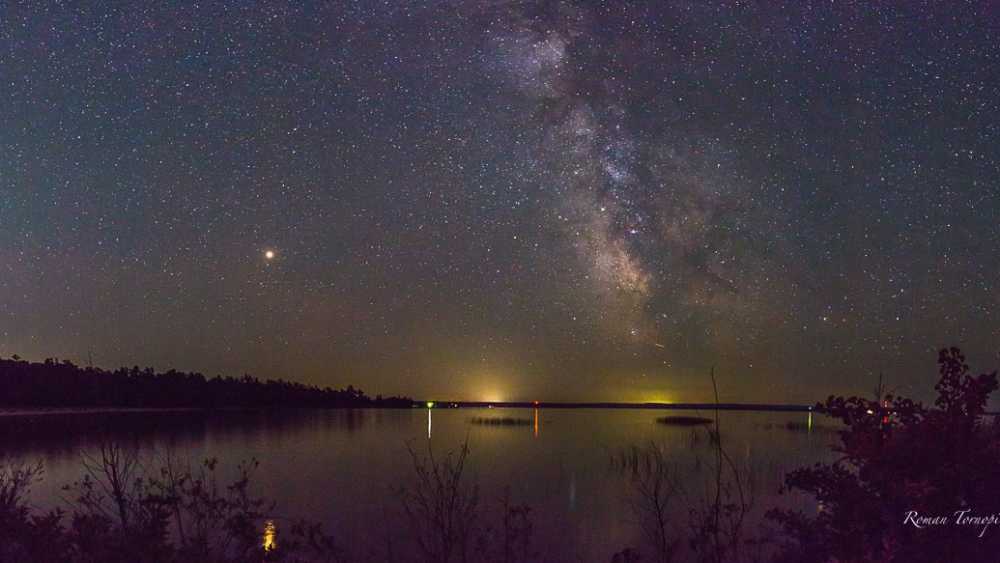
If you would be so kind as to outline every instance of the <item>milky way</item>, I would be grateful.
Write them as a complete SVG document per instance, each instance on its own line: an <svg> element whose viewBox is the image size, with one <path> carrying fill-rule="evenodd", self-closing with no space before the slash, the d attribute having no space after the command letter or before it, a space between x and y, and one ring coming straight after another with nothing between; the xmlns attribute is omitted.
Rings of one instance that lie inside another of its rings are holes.
<svg viewBox="0 0 1000 563"><path fill-rule="evenodd" d="M932 379L936 347L962 345L974 363L999 364L1000 244L998 18L984 3L933 7L866 3L574 3L464 2L333 5L309 2L252 6L226 2L205 6L152 5L130 10L25 4L0 7L0 332L0 354L240 374L244 372L330 385L354 384L374 393L522 399L702 400L708 397L707 371L716 365L724 397L736 400L813 400L834 392L868 390L881 371L896 389L919 393Z"/></svg>

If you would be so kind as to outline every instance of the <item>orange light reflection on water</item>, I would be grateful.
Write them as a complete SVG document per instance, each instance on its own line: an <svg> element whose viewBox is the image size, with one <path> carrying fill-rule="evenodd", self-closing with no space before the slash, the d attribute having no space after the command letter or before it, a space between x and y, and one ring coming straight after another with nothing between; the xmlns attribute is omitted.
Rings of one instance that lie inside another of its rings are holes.
<svg viewBox="0 0 1000 563"><path fill-rule="evenodd" d="M263 542L262 544L264 551L271 551L277 548L276 536L277 534L275 525L273 521L269 520L264 523Z"/></svg>

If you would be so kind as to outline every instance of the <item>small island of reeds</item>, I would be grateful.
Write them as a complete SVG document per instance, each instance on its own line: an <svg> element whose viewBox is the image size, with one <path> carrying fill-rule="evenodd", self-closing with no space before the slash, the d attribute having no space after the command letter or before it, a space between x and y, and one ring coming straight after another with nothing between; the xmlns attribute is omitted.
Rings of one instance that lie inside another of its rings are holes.
<svg viewBox="0 0 1000 563"><path fill-rule="evenodd" d="M533 424L532 419L508 417L475 417L469 419L469 423L479 425L504 426L527 426Z"/></svg>
<svg viewBox="0 0 1000 563"><path fill-rule="evenodd" d="M657 418L656 421L659 424L675 426L696 426L710 424L714 421L708 418L692 416L666 416Z"/></svg>

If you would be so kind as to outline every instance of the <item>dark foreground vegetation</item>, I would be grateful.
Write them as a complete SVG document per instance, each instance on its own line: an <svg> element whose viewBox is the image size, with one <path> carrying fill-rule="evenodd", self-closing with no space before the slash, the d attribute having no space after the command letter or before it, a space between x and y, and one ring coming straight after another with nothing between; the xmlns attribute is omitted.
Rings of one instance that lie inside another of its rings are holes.
<svg viewBox="0 0 1000 563"><path fill-rule="evenodd" d="M180 407L213 408L307 407L318 408L357 407L412 407L412 399L397 397L369 397L351 386L344 389L323 388L279 379L262 381L248 375L238 378L217 376L210 379L201 374L174 371L156 372L151 368L122 368L112 371L89 367L82 368L70 362L48 359L43 362L27 362L15 356L8 359L0 358L0 406L43 408L97 407L118 408L171 408Z"/></svg>
<svg viewBox="0 0 1000 563"><path fill-rule="evenodd" d="M997 387L996 373L973 376L957 348L941 351L937 401L927 406L877 390L873 399L832 397L815 408L844 424L836 449L842 456L836 462L796 470L787 476L786 489L815 500L818 510L769 509L766 524L755 530L748 516L755 503L754 484L747 467L728 455L717 416L710 427L691 430L708 432L711 456L703 465L709 487L692 491L677 475L674 464L657 444L635 448L611 461L631 485L634 512L645 543L593 558L621 562L776 562L818 561L839 563L993 561L1000 550L1000 487L995 479L1000 462L1000 432L983 412L989 396ZM269 520L273 505L250 491L254 463L241 465L235 483L218 485L213 460L194 467L165 458L154 473L142 468L134 451L110 444L84 460L82 478L65 489L69 509L40 514L28 507L26 494L42 468L0 466L0 561L160 562L311 561L348 561L348 550L318 524ZM447 562L495 561L512 562L542 561L544 548L560 539L534 537L531 507L510 503L506 494L496 501L484 501L466 469L469 445L437 458L429 446L426 453L411 449L413 479L392 491L408 525L404 530L374 530L362 541L377 544L364 560Z"/></svg>
<svg viewBox="0 0 1000 563"><path fill-rule="evenodd" d="M95 457L86 457L83 462L84 474L80 480L63 488L69 504L69 513L60 508L41 515L30 512L26 498L28 488L42 475L42 467L3 467L0 474L0 561L105 563L148 562L338 561L339 550L317 524L290 522L280 550L276 548L276 537L261 534L274 524L266 519L275 505L251 493L250 484L256 461L239 465L239 477L231 484L220 484L216 476L216 462L210 459L195 467L167 458L155 473L145 469L134 449L106 444Z"/></svg>
<svg viewBox="0 0 1000 563"><path fill-rule="evenodd" d="M940 378L935 388L939 395L931 407L877 389L875 399L832 397L820 406L823 412L846 425L836 450L842 456L836 463L795 470L786 479L787 488L814 496L821 506L817 514L774 510L769 515L784 530L781 561L817 560L817 553L826 561L890 562L995 561L1000 549L1000 425L983 414L990 395L998 387L997 372L973 376L957 347L940 351L938 363ZM946 517L947 523L917 525L921 517ZM993 519L993 523L976 524L969 518Z"/></svg>

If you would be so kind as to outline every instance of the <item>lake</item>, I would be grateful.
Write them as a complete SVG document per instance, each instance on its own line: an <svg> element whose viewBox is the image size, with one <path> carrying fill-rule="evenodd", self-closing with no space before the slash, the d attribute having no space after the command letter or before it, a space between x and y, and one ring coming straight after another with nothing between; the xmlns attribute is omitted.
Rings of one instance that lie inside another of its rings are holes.
<svg viewBox="0 0 1000 563"><path fill-rule="evenodd" d="M715 416L710 412L668 412L644 409L397 409L199 412L194 410L0 416L0 433L7 461L43 461L45 479L33 488L31 502L39 508L65 506L60 488L83 475L82 456L93 452L103 440L138 446L147 466L154 467L167 452L179 459L218 458L222 477L234 477L237 462L254 458L261 463L253 478L254 492L278 502L272 519L279 532L291 516L319 521L356 560L384 560L390 548L396 560L412 559L411 523L401 510L398 488L414 484L414 471L409 449L424 456L430 446L438 459L468 442L470 453L464 478L478 486L483 520L498 521L499 500L507 490L511 501L531 506L532 543L541 560L606 562L625 547L645 548L631 463L633 448L656 447L668 462L679 489L670 506L671 528L678 538L687 533L690 513L714 494L716 451L708 426L664 425L655 420L666 415ZM816 513L815 502L803 497L777 494L786 473L796 468L834 459L829 447L836 438L832 421L809 413L751 412L720 412L722 445L741 473L752 508L746 524L749 533L756 533L764 509L791 506ZM476 424L474 419L517 418L515 424Z"/></svg>

